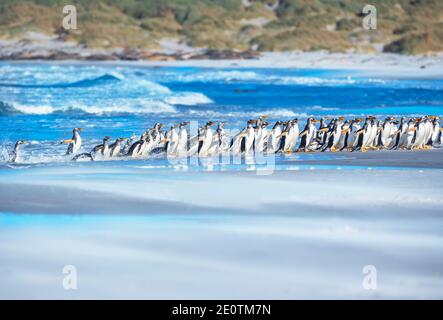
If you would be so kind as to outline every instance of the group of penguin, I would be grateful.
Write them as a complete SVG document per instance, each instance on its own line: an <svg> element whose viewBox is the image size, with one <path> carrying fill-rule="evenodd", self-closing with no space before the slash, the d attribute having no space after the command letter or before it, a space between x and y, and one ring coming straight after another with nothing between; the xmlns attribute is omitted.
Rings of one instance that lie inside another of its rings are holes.
<svg viewBox="0 0 443 320"><path fill-rule="evenodd" d="M198 129L198 133L191 137L188 126L190 122L182 122L164 131L162 123L157 123L151 128L147 130L138 138L117 138L112 144L109 136L103 137L103 143L96 146L88 153L79 153L82 143L81 128L74 128L72 139L65 140L61 143L69 143L66 154L72 156L72 160L104 160L124 156L132 158L146 158L152 155L165 153L169 156L179 157L192 156L212 156L220 154L231 154L236 155L243 154L264 153L271 154L276 153L342 151L363 151L382 149L427 149L443 146L443 129L440 125L440 117L427 115L417 118L407 119L403 116L400 120L390 116L381 121L372 116L347 120L343 117L332 118L324 117L318 120L311 117L307 119L304 128L300 131L298 118L287 121L276 121L271 129L266 116L262 116L257 119L248 120L245 128L236 134L231 136L225 128L226 122L219 122L217 128L213 130L215 122L209 121L203 126ZM27 141L17 141L10 161L17 162L19 157L19 148Z"/></svg>

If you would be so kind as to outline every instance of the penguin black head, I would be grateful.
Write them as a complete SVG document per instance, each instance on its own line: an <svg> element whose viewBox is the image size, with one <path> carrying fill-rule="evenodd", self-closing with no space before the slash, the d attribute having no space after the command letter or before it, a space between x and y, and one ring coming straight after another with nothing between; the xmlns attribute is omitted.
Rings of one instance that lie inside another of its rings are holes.
<svg viewBox="0 0 443 320"><path fill-rule="evenodd" d="M188 121L186 121L179 124L180 129L181 128L191 123Z"/></svg>
<svg viewBox="0 0 443 320"><path fill-rule="evenodd" d="M17 141L15 145L16 147L19 146L24 145L30 143L26 140L21 140Z"/></svg>

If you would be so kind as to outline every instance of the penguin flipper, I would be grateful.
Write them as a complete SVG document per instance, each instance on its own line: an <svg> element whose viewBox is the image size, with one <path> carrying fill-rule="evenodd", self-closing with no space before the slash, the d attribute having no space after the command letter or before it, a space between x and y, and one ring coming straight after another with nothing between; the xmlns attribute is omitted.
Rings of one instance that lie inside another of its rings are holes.
<svg viewBox="0 0 443 320"><path fill-rule="evenodd" d="M94 161L94 160L91 154L89 153L82 153L80 154L79 154L72 158L72 161L84 160L89 159L90 161Z"/></svg>

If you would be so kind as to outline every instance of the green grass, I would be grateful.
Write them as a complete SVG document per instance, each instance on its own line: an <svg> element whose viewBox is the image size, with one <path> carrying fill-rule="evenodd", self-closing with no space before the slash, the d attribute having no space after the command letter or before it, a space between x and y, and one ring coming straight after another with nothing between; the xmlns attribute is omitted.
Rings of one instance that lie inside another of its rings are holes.
<svg viewBox="0 0 443 320"><path fill-rule="evenodd" d="M63 16L62 9L65 4L77 5L78 12L78 30L69 32L66 40L79 42L91 47L121 47L156 48L158 40L164 38L176 38L186 40L190 45L215 49L236 49L245 50L257 45L260 50L314 50L323 49L332 51L359 50L375 50L370 46L385 43L384 51L405 54L413 54L443 51L442 36L443 0L373 0L369 2L377 7L378 17L378 29L369 31L363 29L361 11L367 0L282 0L275 13L264 6L277 0L250 0L252 6L244 7L241 0L104 0L100 1L84 0L0 0L0 38L21 38L28 30L38 31L48 34L54 34L60 29ZM261 26L247 23L255 18L263 18L269 20L268 24Z"/></svg>

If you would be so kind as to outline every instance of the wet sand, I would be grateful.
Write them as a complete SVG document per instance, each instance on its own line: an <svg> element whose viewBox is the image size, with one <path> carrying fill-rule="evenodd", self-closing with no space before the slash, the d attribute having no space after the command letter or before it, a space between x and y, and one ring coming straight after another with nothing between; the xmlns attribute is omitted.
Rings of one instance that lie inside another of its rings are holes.
<svg viewBox="0 0 443 320"><path fill-rule="evenodd" d="M271 175L258 175L256 171L172 171L168 169L144 169L140 164L102 165L98 163L0 170L0 298L63 299L93 298L176 299L295 299L299 298L378 299L443 298L442 228L443 189L442 150L406 152L401 151L310 155L292 159L287 167L278 162ZM62 268L66 265L75 265L78 273L78 290L64 290ZM377 288L369 291L362 286L365 275L362 271L366 265L375 266L377 271Z"/></svg>
<svg viewBox="0 0 443 320"><path fill-rule="evenodd" d="M429 150L416 150L412 151L406 150L380 150L373 152L338 152L333 155L343 158L337 159L319 160L315 159L315 154L312 160L309 159L303 160L303 164L308 165L319 165L323 164L339 166L354 166L383 167L415 168L434 169L443 169L443 148L439 149Z"/></svg>

